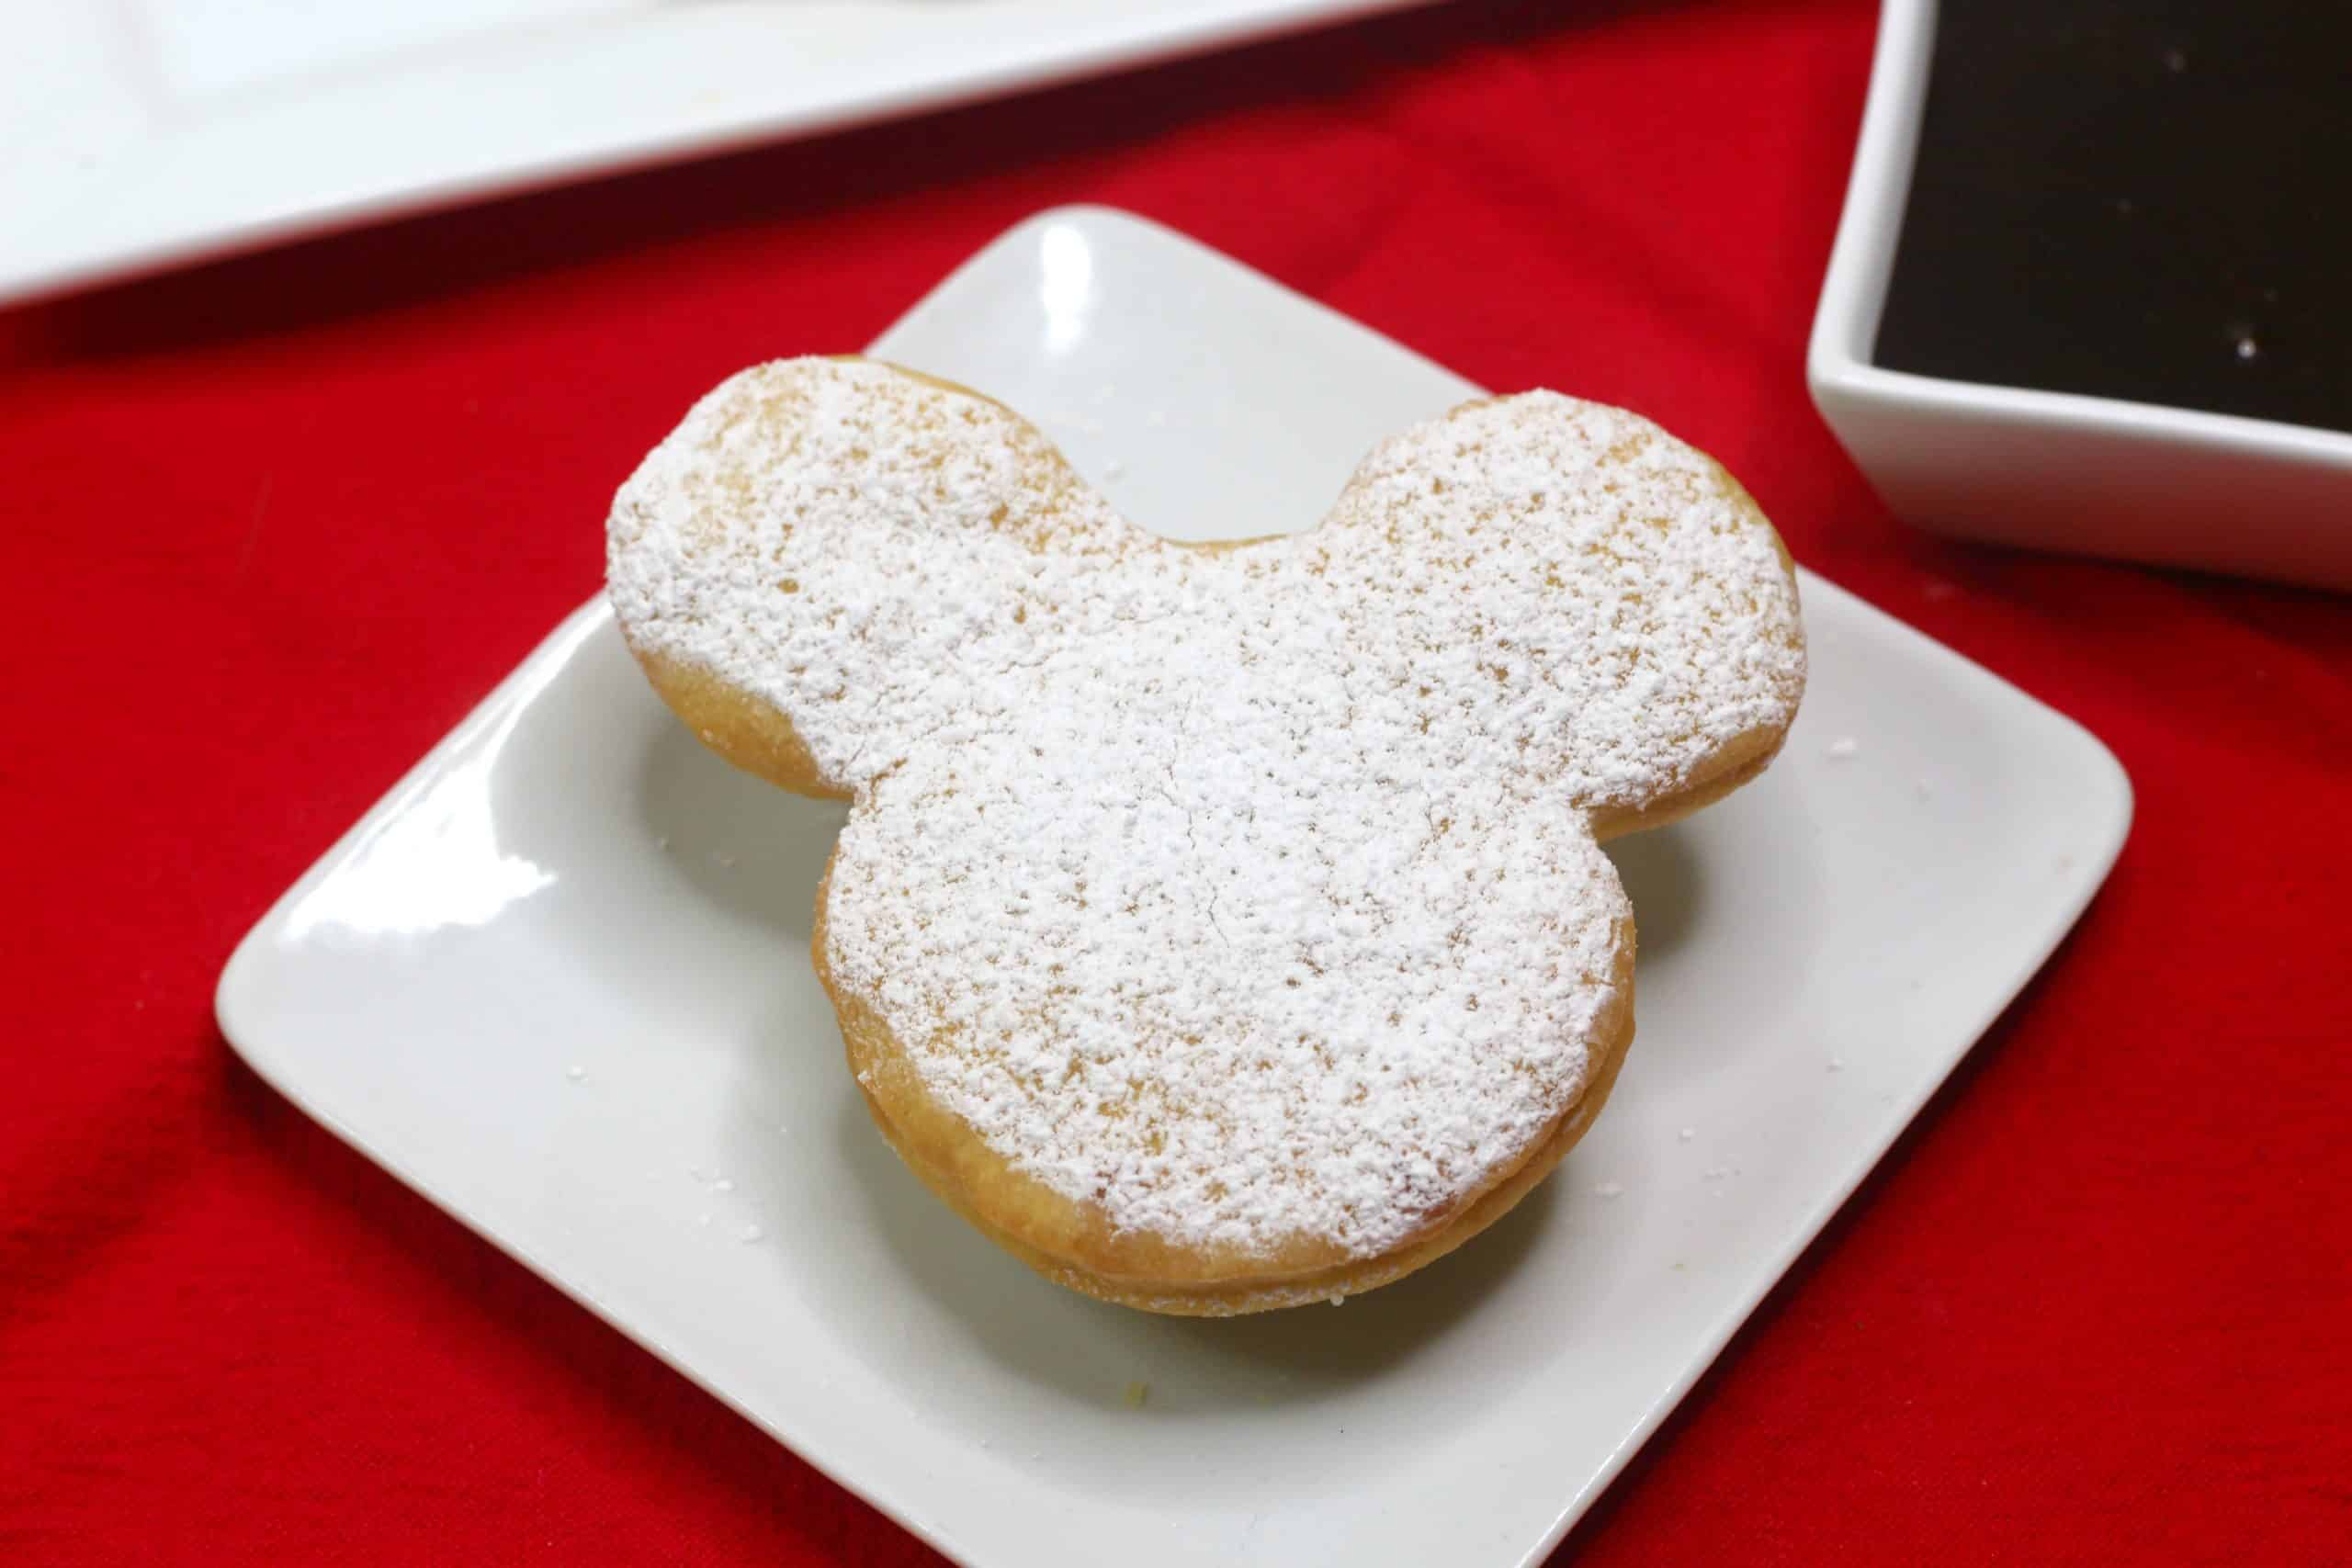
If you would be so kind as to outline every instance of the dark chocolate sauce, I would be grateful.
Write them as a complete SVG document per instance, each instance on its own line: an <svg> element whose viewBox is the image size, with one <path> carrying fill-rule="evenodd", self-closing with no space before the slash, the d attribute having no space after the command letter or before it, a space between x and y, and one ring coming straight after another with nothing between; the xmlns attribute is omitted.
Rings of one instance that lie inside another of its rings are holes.
<svg viewBox="0 0 2352 1568"><path fill-rule="evenodd" d="M2352 431L2352 0L1943 0L1913 182L1876 346L1876 362L1890 368L1974 382L2080 392Z"/></svg>

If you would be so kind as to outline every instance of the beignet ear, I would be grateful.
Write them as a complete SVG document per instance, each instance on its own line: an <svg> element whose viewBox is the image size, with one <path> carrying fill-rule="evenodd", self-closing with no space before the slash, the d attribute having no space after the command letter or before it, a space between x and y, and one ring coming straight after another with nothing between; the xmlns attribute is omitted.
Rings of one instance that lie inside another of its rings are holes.
<svg viewBox="0 0 2352 1568"><path fill-rule="evenodd" d="M1602 836L1669 819L1718 796L1758 772L1777 750L1803 694L1806 663L1792 569L1776 533L1744 491L1712 459L1635 414L1545 391L1469 403L1379 445L1358 469L1313 542L1327 591L1384 626L1359 641L1390 684L1474 716L1491 753L1469 765L1500 768L1530 788L1566 789Z"/></svg>
<svg viewBox="0 0 2352 1568"><path fill-rule="evenodd" d="M1055 584L1159 544L1120 520L1028 422L979 394L877 362L797 358L738 373L701 400L617 492L607 527L609 592L624 635L664 698L702 738L738 764L798 793L850 797L907 754L911 709L940 710L942 682L955 682L998 627L1057 604Z"/></svg>

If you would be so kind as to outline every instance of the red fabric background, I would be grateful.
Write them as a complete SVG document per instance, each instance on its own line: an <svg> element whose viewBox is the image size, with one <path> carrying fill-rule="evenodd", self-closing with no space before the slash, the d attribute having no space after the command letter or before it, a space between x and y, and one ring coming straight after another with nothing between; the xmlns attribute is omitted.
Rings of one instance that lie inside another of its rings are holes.
<svg viewBox="0 0 2352 1568"><path fill-rule="evenodd" d="M601 517L613 485L699 390L756 357L860 344L968 252L1039 206L1084 198L1128 207L1182 228L1490 385L1553 384L1652 411L1739 471L1805 561L2088 724L2131 769L2140 818L2113 878L2074 937L1570 1542L1588 1562L2338 1561L2352 1529L2347 1156L2352 606L2339 598L1942 545L1891 523L1808 406L1801 352L1840 199L1867 72L1872 8L1845 0L1623 7L1473 2L1036 96L412 222L0 316L0 496L8 571L5 851L9 1070L0 1095L0 1558L914 1562L929 1555L893 1527L311 1125L236 1064L211 1022L210 988L234 941L278 891L599 581Z"/></svg>

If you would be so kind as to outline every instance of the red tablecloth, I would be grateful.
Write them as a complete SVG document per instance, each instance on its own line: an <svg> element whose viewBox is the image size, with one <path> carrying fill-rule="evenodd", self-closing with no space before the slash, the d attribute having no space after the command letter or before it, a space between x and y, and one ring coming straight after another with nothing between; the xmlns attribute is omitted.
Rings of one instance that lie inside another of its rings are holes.
<svg viewBox="0 0 2352 1568"><path fill-rule="evenodd" d="M390 227L0 317L0 514L5 514L7 1075L0 1089L0 1559L915 1562L929 1554L887 1522L308 1122L235 1062L211 1021L210 988L235 940L283 887L599 581L602 515L615 483L698 391L756 357L860 344L972 249L1035 208L1080 198L1125 206L1186 230L1489 385L1550 384L1651 411L1741 473L1804 560L2088 724L2131 769L2140 817L2112 880L2064 949L1570 1542L1590 1562L2338 1561L2352 1535L2350 1143L2338 1125L2352 1110L2352 605L2339 598L1941 545L1890 522L1808 405L1800 367L1866 84L1872 8L1851 0L1637 6L1465 4L920 120Z"/></svg>

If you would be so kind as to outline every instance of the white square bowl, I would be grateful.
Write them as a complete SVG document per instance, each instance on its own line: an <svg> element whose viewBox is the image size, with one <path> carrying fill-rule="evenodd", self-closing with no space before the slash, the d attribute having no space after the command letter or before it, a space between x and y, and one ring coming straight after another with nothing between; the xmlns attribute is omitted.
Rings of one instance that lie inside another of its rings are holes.
<svg viewBox="0 0 2352 1568"><path fill-rule="evenodd" d="M844 808L786 795L718 761L654 698L599 599L571 617L289 891L239 946L218 992L222 1030L262 1077L368 1156L951 1556L993 1568L1334 1562L1498 1568L1539 1559L1623 1465L2067 930L2109 870L2132 815L2129 785L2107 750L2074 723L1817 578L1802 578L1813 679L1785 753L1759 782L1688 822L1611 844L1640 924L1638 1036L1606 1112L1548 1182L1475 1244L1404 1280L1345 1303L1235 1320L1170 1320L1104 1304L1050 1285L968 1228L899 1163L868 1120L808 953L815 890ZM1115 212L1046 212L992 242L872 345L877 355L989 390L1037 420L1128 517L1176 537L1253 536L1311 523L1376 438L1478 393L1464 380L1176 234Z"/></svg>
<svg viewBox="0 0 2352 1568"><path fill-rule="evenodd" d="M2187 566L2338 588L2352 588L2352 434L2102 397L1973 383L1896 371L1873 364L1874 346L1903 224L1936 39L1936 0L1885 0L1856 160L1810 342L1807 376L1815 402L1855 461L1899 518L1931 531L2007 544Z"/></svg>

